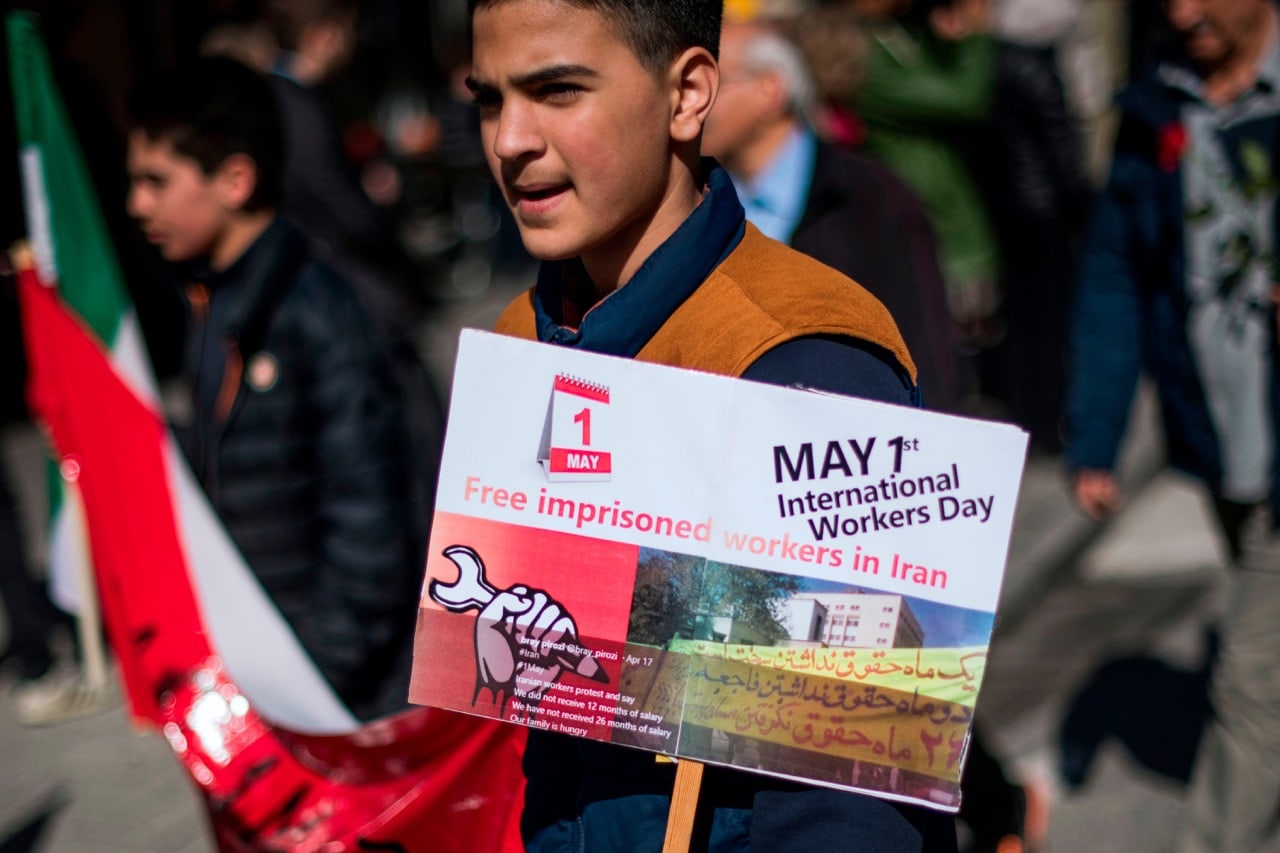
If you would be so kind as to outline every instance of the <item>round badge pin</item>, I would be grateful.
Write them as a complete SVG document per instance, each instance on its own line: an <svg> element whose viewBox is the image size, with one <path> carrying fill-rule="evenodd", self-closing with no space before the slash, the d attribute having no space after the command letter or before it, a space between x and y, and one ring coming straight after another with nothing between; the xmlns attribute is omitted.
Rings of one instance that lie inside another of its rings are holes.
<svg viewBox="0 0 1280 853"><path fill-rule="evenodd" d="M247 377L248 383L252 389L258 392L264 392L270 390L277 382L279 375L278 363L270 353L257 353L250 361L247 371Z"/></svg>

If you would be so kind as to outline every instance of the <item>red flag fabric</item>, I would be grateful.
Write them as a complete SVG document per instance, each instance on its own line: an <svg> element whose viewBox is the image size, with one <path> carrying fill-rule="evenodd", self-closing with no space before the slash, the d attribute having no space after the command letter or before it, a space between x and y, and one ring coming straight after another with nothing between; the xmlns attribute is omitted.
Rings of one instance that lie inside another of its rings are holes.
<svg viewBox="0 0 1280 853"><path fill-rule="evenodd" d="M20 271L19 293L29 366L28 402L56 448L64 476L79 485L105 622L134 718L158 726L205 796L219 845L226 850L341 851L363 849L513 853L522 849L517 826L524 791L520 763L525 731L516 727L433 709L415 709L337 736L293 733L264 720L229 675L211 642L191 579L175 510L168 443L172 441L161 414L135 394L110 364L101 342L38 277L34 267Z"/></svg>

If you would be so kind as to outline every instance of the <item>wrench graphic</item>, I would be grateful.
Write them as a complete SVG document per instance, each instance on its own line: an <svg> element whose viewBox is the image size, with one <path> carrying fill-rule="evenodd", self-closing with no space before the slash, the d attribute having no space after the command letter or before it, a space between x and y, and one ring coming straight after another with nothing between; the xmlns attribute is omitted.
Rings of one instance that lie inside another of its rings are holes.
<svg viewBox="0 0 1280 853"><path fill-rule="evenodd" d="M431 598L452 612L464 612L470 608L483 609L498 593L485 579L483 562L474 550L464 545L454 545L444 548L443 555L450 559L459 570L459 579L452 584L445 584L435 578L429 583L428 592Z"/></svg>
<svg viewBox="0 0 1280 853"><path fill-rule="evenodd" d="M459 570L458 580L450 584L433 578L428 585L429 597L450 611L460 613L474 608L482 611L501 593L488 583L485 577L483 561L475 550L466 545L452 545L441 551ZM553 656L556 663L581 676L603 683L609 683L608 675L585 649L582 655L567 651L556 651ZM565 611L549 628L559 630L567 645L580 646L574 621ZM550 597L518 585L506 591L524 601L531 595L541 595L554 605Z"/></svg>

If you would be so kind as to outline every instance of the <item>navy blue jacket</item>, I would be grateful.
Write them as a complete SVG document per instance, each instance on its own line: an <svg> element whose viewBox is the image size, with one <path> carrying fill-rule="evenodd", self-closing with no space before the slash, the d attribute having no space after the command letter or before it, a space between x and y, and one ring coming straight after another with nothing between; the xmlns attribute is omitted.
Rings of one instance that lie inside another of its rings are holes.
<svg viewBox="0 0 1280 853"><path fill-rule="evenodd" d="M1144 368L1156 385L1170 464L1203 480L1212 491L1218 491L1223 473L1220 447L1186 333L1187 303L1178 112L1189 96L1150 75L1120 94L1121 121L1110 176L1095 212L1082 265L1072 328L1071 379L1067 402L1069 436L1068 463L1071 469L1113 469L1139 374ZM1271 403L1273 420L1280 431L1276 374L1273 369ZM1273 473L1272 506L1280 509L1280 481Z"/></svg>

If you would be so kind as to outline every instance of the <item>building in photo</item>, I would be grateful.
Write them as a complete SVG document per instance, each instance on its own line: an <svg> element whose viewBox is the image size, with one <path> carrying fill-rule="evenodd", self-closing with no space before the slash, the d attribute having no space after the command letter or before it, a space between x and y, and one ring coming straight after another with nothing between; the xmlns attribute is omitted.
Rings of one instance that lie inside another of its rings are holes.
<svg viewBox="0 0 1280 853"><path fill-rule="evenodd" d="M789 632L789 645L809 645L835 647L878 648L919 648L924 646L924 632L904 595L859 592L839 593L805 592L794 595L786 602L784 622Z"/></svg>

